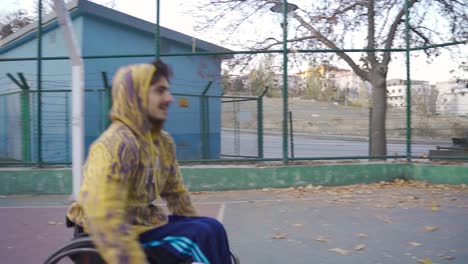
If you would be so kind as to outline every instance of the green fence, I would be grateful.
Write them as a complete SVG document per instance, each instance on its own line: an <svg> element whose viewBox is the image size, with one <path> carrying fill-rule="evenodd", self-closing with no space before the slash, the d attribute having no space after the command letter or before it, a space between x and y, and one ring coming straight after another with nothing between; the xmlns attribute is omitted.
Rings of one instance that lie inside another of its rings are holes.
<svg viewBox="0 0 468 264"><path fill-rule="evenodd" d="M62 76L63 80L48 80L48 76L44 76L41 97L41 127L39 127L36 109L38 108L38 91L29 89L27 77L21 73L16 76L10 75L0 87L0 121L0 164L4 166L38 165L71 165L71 92L68 79L72 77L67 75ZM260 130L261 126L257 126L257 119L260 112L257 108L261 107L262 97L226 96L216 96L207 94L212 82L208 82L201 94L173 93L175 104L179 109L183 109L183 113L173 116L174 122L182 123L188 127L200 127L199 136L199 151L198 156L205 160L210 160L210 147L213 124L210 124L210 117L213 113L215 104L222 102L222 109L230 108L228 105L237 105L237 112L232 115L228 121L223 116L223 122L232 124L222 125L224 129L220 131L221 137L220 157L243 158L257 158L264 154L259 152L257 145L263 134ZM96 79L99 73L87 76L88 80L102 81L101 84L89 85L85 92L85 98L94 102L89 111L85 111L85 118L87 126L87 142L89 143L97 137L106 129L110 122L108 113L111 105L111 95L107 74L103 71L101 79ZM184 152L190 152L194 142L180 141L177 147L177 153L183 156ZM247 122L255 124L255 130L247 133L240 131L240 124ZM251 110L254 116L250 117L250 111L239 111L239 103L244 110L248 104L256 108ZM172 85L176 87L188 84L176 78ZM189 107L189 102L200 105L198 107ZM243 139L246 135L254 138L252 143L250 139ZM248 153L241 156L241 143L249 148L242 147L242 153ZM237 119L237 129L233 129L235 125ZM41 149L37 149L40 143Z"/></svg>
<svg viewBox="0 0 468 264"><path fill-rule="evenodd" d="M223 99L222 104L222 149L221 156L227 158L263 158L263 135L262 128L263 112L261 108L262 97L254 98L245 97L243 98L228 97Z"/></svg>
<svg viewBox="0 0 468 264"><path fill-rule="evenodd" d="M0 92L0 121L2 125L0 132L1 143L0 148L0 156L4 165L65 165L71 163L71 92L69 87L69 81L50 81L44 80L40 97L37 90L31 90L29 86L23 86L7 91ZM99 133L103 132L109 121L107 117L110 90L102 88L100 89L86 89L85 94L90 94L97 99L97 107L88 113L85 117L89 122L95 123ZM37 112L39 97L41 102L40 127ZM11 82L4 84L4 86L13 87L17 84L14 77Z"/></svg>
<svg viewBox="0 0 468 264"><path fill-rule="evenodd" d="M239 50L227 52L199 52L162 54L160 44L160 1L157 0L157 24L155 32L155 54L135 54L126 56L98 55L83 56L83 60L146 57L154 55L158 58L183 56L232 55L236 57L274 54L281 57L280 73L282 77L271 90L270 96L261 92L247 96L226 94L222 97L222 136L221 145L226 147L218 157L208 157L211 141L209 136L210 126L209 121L210 103L206 91L201 94L180 95L199 98L201 109L198 113L200 125L201 159L192 162L265 161L281 161L286 164L293 160L385 159L401 159L428 158L431 150L452 145L451 137L463 138L468 128L466 82L464 75L460 83L434 97L432 86L412 80L412 55L440 47L465 46L466 40L452 41L435 45L411 44L411 34L417 34L410 26L411 12L407 1L402 20L405 28L405 46L396 48L368 49L337 47L333 49L290 47L288 43L288 8L281 8L283 19L281 30L283 40L278 40L282 47L259 50ZM24 76L0 76L0 81L4 87L0 95L0 142L2 165L29 165L66 164L70 162L69 150L70 144L70 100L68 86L61 90L47 88L66 85L47 81L42 74L42 62L67 59L66 57L47 57L42 54L42 30L39 26L38 57L20 58L0 58L0 62L23 61L37 61L37 76L31 76L38 82L38 90L33 91L28 88ZM387 84L385 132L387 136L387 155L377 156L371 154L372 145L369 140L375 132L371 130L372 117L386 106L371 107L372 94L365 82L358 84L359 90L351 90L341 85L336 76L321 76L316 80L322 94L318 97L309 91L291 93L296 89L289 65L300 56L313 59L316 54L348 54L367 53L371 57L381 51L390 51L392 55L404 56L406 75L406 82ZM105 129L108 121L105 117L108 106L108 84L103 84L100 89L87 89L98 96L100 115L87 117L102 125L99 132ZM42 161L41 156L44 151L54 152L57 159ZM54 126L56 133L42 134L44 126ZM456 159L468 160L465 149ZM288 0L271 3L287 6ZM266 85L255 90L263 91ZM56 111L57 107L65 111ZM33 117L31 108L35 109Z"/></svg>

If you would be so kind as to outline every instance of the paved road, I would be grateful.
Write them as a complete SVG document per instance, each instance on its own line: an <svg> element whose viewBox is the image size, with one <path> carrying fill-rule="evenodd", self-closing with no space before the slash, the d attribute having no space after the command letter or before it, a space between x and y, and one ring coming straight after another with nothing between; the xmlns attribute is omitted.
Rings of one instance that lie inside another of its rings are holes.
<svg viewBox="0 0 468 264"><path fill-rule="evenodd" d="M69 206L68 196L5 196L7 197L0 197L0 232L0 255L2 264L31 264L42 263L54 252L60 248L72 238L72 228L66 228L64 223L66 212ZM225 215L220 213L223 203L204 203L195 205L200 215L221 219ZM72 262L65 259L57 264L72 264Z"/></svg>
<svg viewBox="0 0 468 264"><path fill-rule="evenodd" d="M410 184L391 183L305 189L268 189L260 190L203 192L191 195L200 214L220 218L226 228L232 248L240 258L243 264L376 264L414 263L427 258L430 263L449 264L468 264L468 229L467 220L468 189L462 187L429 185L414 182ZM2 264L32 264L39 263L72 237L71 230L64 227L64 215L68 206L67 196L29 196L25 197L0 197L0 255Z"/></svg>
<svg viewBox="0 0 468 264"><path fill-rule="evenodd" d="M294 138L294 157L331 157L354 156L364 156L368 155L368 142L356 139L349 138L337 139L319 139L304 135L296 135ZM252 156L257 155L258 151L257 142L257 135L248 131L241 131L239 138L239 154L243 156ZM264 135L264 158L282 158L282 135ZM222 135L222 155L234 155L236 152L234 134L232 130L223 130ZM417 155L428 153L430 149L435 149L441 143L421 143L412 145L412 154ZM405 155L406 151L406 143L388 143L387 146L388 155L394 155L395 152L399 155ZM291 155L291 150L288 151Z"/></svg>

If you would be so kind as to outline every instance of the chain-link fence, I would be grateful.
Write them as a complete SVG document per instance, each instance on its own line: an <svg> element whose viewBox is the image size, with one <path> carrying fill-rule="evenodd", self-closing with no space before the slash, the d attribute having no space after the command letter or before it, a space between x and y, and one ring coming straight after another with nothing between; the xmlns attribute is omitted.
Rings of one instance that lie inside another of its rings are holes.
<svg viewBox="0 0 468 264"><path fill-rule="evenodd" d="M222 103L222 152L220 156L230 158L263 158L262 138L259 134L262 134L262 114L261 110L262 98L234 97L224 97Z"/></svg>
<svg viewBox="0 0 468 264"><path fill-rule="evenodd" d="M13 94L7 94L0 96L0 133L1 137L0 142L0 151L2 159L9 160L21 160L24 158L21 151L22 144L21 143L21 135L22 128L20 102L20 96L17 92Z"/></svg>
<svg viewBox="0 0 468 264"><path fill-rule="evenodd" d="M175 75L171 82L174 98L169 121L164 128L175 138L179 160L227 161L319 159L427 158L432 150L452 148L455 142L462 142L468 127L468 91L465 67L453 75L448 62L436 56L432 58L432 73L421 56L442 47L461 47L461 58L466 57L466 41L441 35L436 45L427 46L411 28L412 23L429 24L435 21L424 19L422 9L437 16L436 2L427 1L411 9L413 2L401 1L388 6L389 12L375 12L375 25L387 33L393 15L399 15L394 22L397 29L394 45L384 46L386 34L373 36L379 39L372 48L360 40L368 39L362 32L367 32L366 19L350 24L348 13L361 13L359 6L335 14L327 24L328 11L344 8L341 1L307 3L295 11L287 9L288 1L238 1L239 8L230 8L231 1L222 1L201 9L191 2L176 0L161 6L181 19L189 13L205 20L205 25L178 32L162 27L143 21L85 1L78 1L77 8L86 4L85 12L96 12L84 18L83 27L87 26L87 34L81 34L86 73L85 145L89 146L109 124L108 118L110 81L117 66L133 63L148 62L150 57L161 58L174 66ZM7 164L61 164L71 162L71 117L70 70L64 51L57 55L54 49L60 49L58 32L51 27L38 37L44 41L44 54L21 56L12 48L0 50L0 159ZM373 148L382 142L386 149L381 156L374 156ZM185 23L166 19L168 25L175 28ZM103 15L110 22L104 25L93 18ZM431 78L440 73L448 76L445 81ZM221 34L234 41L228 43L218 39ZM23 78L19 75L8 76L18 69L24 72ZM380 82L372 82L383 69ZM313 23L304 18L322 18ZM327 45L327 37L337 45ZM348 35L336 37L335 31ZM384 9L381 1L375 9ZM33 49L36 43L24 43ZM38 86L38 72L43 82ZM121 21L128 22L122 31ZM315 36L315 32L321 33L324 38ZM280 19L271 18L279 12ZM46 66L39 70L43 59ZM88 43L107 43L101 46ZM253 10L257 12L243 16Z"/></svg>
<svg viewBox="0 0 468 264"><path fill-rule="evenodd" d="M69 88L69 82L65 80L43 81L43 88L40 94L40 109L38 102L39 94L38 90L31 90L29 86L14 88L17 84L11 80L4 83L3 91L0 95L0 147L1 163L5 165L37 164L50 165L65 165L71 163L71 108L72 100ZM176 143L178 159L183 160L217 159L222 155L221 147L225 147L226 135L222 134L220 113L222 108L221 101L227 99L210 91L214 82L202 82L206 85L190 83L182 79L174 78L171 85L176 90L181 90L182 85L185 89L202 90L198 94L182 93L173 93L174 102L171 108L170 121L166 123L164 129L170 132ZM85 111L85 142L86 148L106 129L110 122L108 113L111 105L110 89L103 83L94 82L85 89L85 99L87 107ZM233 144L228 145L232 155L236 155L232 150L237 147ZM98 81L92 78L97 74L91 74L88 79ZM253 98L256 107L258 100ZM238 136L235 142L239 143L240 138ZM229 96L229 101L236 98ZM259 154L256 150L254 155Z"/></svg>

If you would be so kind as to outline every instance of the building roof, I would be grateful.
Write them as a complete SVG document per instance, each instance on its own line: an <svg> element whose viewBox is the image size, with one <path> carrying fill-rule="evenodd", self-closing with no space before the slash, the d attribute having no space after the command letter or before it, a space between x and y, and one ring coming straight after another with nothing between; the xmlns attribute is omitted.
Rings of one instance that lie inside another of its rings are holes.
<svg viewBox="0 0 468 264"><path fill-rule="evenodd" d="M154 33L155 29L155 24L112 9L86 0L72 0L66 5L72 17L84 15L89 15L105 19L112 22L130 27L150 33ZM23 42L22 40L26 41L36 36L38 21L30 24L16 32L8 36L0 41L0 54L13 48ZM160 36L186 45L192 46L193 41L193 37L184 34L161 26L160 29ZM230 52L231 50L225 48L206 41L195 38L197 48L204 51L215 52ZM57 25L55 12L53 12L43 18L43 29L52 26L53 24Z"/></svg>

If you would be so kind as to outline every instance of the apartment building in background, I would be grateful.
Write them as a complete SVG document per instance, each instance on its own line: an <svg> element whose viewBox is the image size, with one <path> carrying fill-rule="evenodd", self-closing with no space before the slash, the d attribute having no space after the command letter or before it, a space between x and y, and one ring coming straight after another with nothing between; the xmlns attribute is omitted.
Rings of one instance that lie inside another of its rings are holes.
<svg viewBox="0 0 468 264"><path fill-rule="evenodd" d="M450 80L445 82L440 82L436 83L436 89L440 92L437 100L437 113L444 114L448 114L468 116L468 79L458 79L454 80Z"/></svg>

